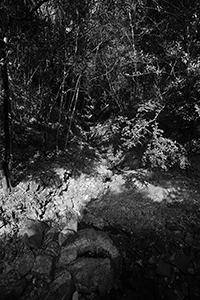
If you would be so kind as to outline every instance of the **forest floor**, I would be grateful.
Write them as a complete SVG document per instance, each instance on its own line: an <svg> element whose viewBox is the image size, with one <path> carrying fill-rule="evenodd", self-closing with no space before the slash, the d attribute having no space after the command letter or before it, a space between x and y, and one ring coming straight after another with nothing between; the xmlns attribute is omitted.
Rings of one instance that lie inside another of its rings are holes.
<svg viewBox="0 0 200 300"><path fill-rule="evenodd" d="M143 300L147 299L184 300L196 300L200 298L200 187L197 180L187 178L184 174L156 171L123 169L113 172L106 167L105 162L94 156L92 149L90 155L82 157L76 155L76 159L61 157L56 160L34 162L25 170L18 166L17 180L10 196L1 196L1 207L2 213L0 231L2 240L13 235L19 231L23 223L24 218L37 219L46 221L52 218L55 223L60 221L63 212L67 205L74 214L76 219L72 226L73 231L90 227L107 232L121 253L123 265L119 286L110 292L106 299ZM5 263L5 259L12 260L12 256L0 255L1 261L1 268ZM6 242L2 242L0 254L3 253L2 246ZM55 215L56 207L60 209ZM81 297L75 299L90 299Z"/></svg>
<svg viewBox="0 0 200 300"><path fill-rule="evenodd" d="M104 219L104 225L113 235L124 254L124 266L123 283L126 288L125 297L124 290L118 298L116 294L113 299L164 299L168 300L199 299L200 295L199 281L200 277L200 206L199 199L200 191L198 185L181 175L172 176L174 174L157 172L157 173L141 170L130 171L113 177L109 185L108 192L100 199L96 199L90 202L87 206L87 213L83 219L86 223L90 222L98 227L102 224ZM138 178L138 176L143 179L141 182Z"/></svg>

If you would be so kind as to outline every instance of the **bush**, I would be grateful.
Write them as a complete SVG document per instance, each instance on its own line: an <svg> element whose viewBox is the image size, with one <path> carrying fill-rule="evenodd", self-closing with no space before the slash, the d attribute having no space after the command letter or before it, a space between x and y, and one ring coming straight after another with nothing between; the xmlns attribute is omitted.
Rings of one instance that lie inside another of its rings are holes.
<svg viewBox="0 0 200 300"><path fill-rule="evenodd" d="M181 169L185 169L187 167L188 163L187 159L186 152L183 146L178 143L177 142L163 136L164 131L158 128L158 124L156 123L153 127L152 138L149 143L148 142L147 148L143 156L143 164L151 168L160 168L164 170L167 170L172 167L178 165Z"/></svg>
<svg viewBox="0 0 200 300"><path fill-rule="evenodd" d="M102 124L99 124L93 127L92 130L91 138L99 145L103 144L105 146L113 146L114 151L118 151L121 150L125 151L135 147L141 146L145 142L146 142L150 133L148 129L149 125L148 121L144 119L133 120L123 116L118 117L113 119L108 120Z"/></svg>

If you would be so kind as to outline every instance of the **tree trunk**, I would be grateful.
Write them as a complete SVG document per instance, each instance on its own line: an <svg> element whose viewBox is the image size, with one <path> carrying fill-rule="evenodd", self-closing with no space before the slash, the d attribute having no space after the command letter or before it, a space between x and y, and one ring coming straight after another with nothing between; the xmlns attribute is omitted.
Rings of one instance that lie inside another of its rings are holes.
<svg viewBox="0 0 200 300"><path fill-rule="evenodd" d="M6 58L6 43L5 41L2 37L0 40L0 64L1 72L2 90L3 106L2 110L3 120L3 130L4 134L3 141L4 139L3 147L3 151L1 159L2 160L0 169L2 184L4 191L7 192L11 190L10 178L9 174L9 170L10 148L10 126L9 115L10 109L9 88L9 84L7 67Z"/></svg>
<svg viewBox="0 0 200 300"><path fill-rule="evenodd" d="M1 164L0 169L0 176L1 185L3 189L3 190L6 194L11 191L11 186L10 179L9 170L7 162L3 161Z"/></svg>

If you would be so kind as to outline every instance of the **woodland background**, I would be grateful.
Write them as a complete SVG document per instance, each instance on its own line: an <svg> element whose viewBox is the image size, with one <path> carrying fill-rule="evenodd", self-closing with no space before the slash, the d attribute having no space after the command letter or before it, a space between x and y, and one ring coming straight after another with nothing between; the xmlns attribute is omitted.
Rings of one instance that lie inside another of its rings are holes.
<svg viewBox="0 0 200 300"><path fill-rule="evenodd" d="M1 116L0 131L2 176L6 181L5 185L9 188L9 172L21 163L26 163L39 157L47 158L62 153L67 153L72 149L88 149L92 145L99 149L110 153L110 162L113 167L119 163L124 153L128 151L139 158L141 165L151 168L160 168L166 170L172 168L179 168L187 171L196 168L191 159L198 158L200 147L200 31L200 1L140 0L67 0L45 0L41 1L31 0L18 1L2 0L0 4L0 61L1 73L0 110Z"/></svg>

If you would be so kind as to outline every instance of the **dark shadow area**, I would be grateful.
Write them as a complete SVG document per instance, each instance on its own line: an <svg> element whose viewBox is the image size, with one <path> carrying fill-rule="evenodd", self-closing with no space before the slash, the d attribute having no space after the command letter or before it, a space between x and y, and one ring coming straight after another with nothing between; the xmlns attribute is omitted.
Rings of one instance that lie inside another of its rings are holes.
<svg viewBox="0 0 200 300"><path fill-rule="evenodd" d="M123 258L123 269L121 277L121 285L119 289L115 291L113 290L107 299L134 299L138 300L155 299L180 299L181 296L183 300L195 299L199 299L200 293L199 285L200 275L200 234L200 204L189 199L182 202L175 201L171 203L164 201L160 203L155 203L151 200L141 193L137 193L136 189L133 188L128 191L113 194L108 192L102 199L95 199L87 205L83 219L80 226L100 228L109 233L120 251Z"/></svg>
<svg viewBox="0 0 200 300"><path fill-rule="evenodd" d="M83 173L88 175L94 173L94 166L95 162L98 158L98 154L96 153L95 149L91 147L86 143L82 148L78 145L71 145L66 152L60 152L60 154L55 155L51 155L45 158L39 156L35 157L34 155L27 160L24 160L14 168L12 174L14 178L12 181L12 185L15 186L20 182L31 178L40 184L44 184L45 187L50 186L52 187L52 181L59 183L59 177L53 169L56 165L57 168L65 168L71 177L72 174L75 178L79 176ZM51 178L50 182L42 180L42 175L44 179L45 174L50 176Z"/></svg>

